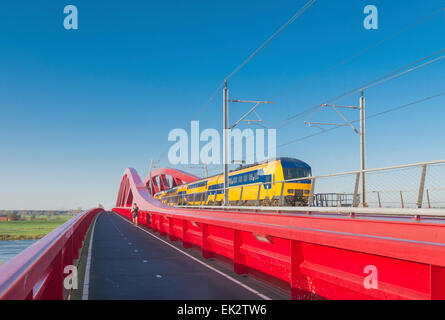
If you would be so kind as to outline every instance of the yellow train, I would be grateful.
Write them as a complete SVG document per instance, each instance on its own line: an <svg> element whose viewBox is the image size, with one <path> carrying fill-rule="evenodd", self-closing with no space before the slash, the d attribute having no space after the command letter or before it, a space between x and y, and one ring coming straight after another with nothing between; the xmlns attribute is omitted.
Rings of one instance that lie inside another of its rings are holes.
<svg viewBox="0 0 445 320"><path fill-rule="evenodd" d="M311 188L311 179L299 180L295 182L291 182L281 183L281 181L311 177L311 167L303 161L291 158L277 158L277 159L266 161L252 165L242 167L229 173L229 201L231 205L244 206L304 206L308 205L308 200ZM166 204L174 206L177 205L222 205L224 200L223 186L224 184L224 177L222 173L208 178L196 181L157 193L154 197Z"/></svg>

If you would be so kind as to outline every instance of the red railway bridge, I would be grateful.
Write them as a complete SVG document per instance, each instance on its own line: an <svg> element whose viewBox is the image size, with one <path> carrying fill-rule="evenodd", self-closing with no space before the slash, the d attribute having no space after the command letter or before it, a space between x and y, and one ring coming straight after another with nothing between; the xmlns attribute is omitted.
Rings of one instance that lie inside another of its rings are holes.
<svg viewBox="0 0 445 320"><path fill-rule="evenodd" d="M99 208L87 211L66 223L0 267L0 299L63 299L71 296L63 287L64 266L76 263L83 242L82 255L86 258L83 285L83 299L195 299L273 299L281 296L275 292L282 292L284 297L295 299L392 299L445 300L445 209L396 209L345 207L303 208L219 207L174 207L166 205L154 198L153 194L184 183L195 181L198 177L173 169L158 169L151 174L151 193L149 187L150 177L143 182L135 170L130 168L125 170L120 185L113 214ZM138 228L130 223L132 203L139 205ZM226 267L219 267L222 260Z"/></svg>

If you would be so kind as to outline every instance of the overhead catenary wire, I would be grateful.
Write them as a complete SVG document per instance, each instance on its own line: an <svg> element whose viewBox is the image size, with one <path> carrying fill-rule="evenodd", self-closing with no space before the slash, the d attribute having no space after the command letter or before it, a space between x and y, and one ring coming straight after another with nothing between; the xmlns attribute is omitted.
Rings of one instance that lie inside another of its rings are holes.
<svg viewBox="0 0 445 320"><path fill-rule="evenodd" d="M444 59L445 55L443 55L426 62L423 62L442 53L445 52L445 48L444 48L436 52L398 69L391 72L374 80L364 84L351 90L345 92L340 95L330 99L323 103L310 108L305 111L301 112L282 121L276 124L281 124L280 129L290 124L303 117L307 113L311 111L317 111L321 109L324 105L333 103L337 102L358 92L362 90L371 88L384 83L391 80L398 78L411 72L427 66L440 61Z"/></svg>
<svg viewBox="0 0 445 320"><path fill-rule="evenodd" d="M384 39L379 41L364 49L358 52L352 56L338 63L324 71L309 78L305 81L309 81L346 63L369 51L385 42L410 29L424 22L439 13L445 10L442 8L434 12L423 17L411 24ZM281 27L268 39L246 59L231 73L225 78L227 79L231 78L240 70L277 36L284 30L312 5L317 0L311 0L306 3L294 16ZM280 123L284 123L280 128L290 124L289 121L293 122L308 115L311 115L319 111L324 106L320 105L317 105L280 122ZM204 111L213 100L224 85L224 82L222 82L198 112L196 118ZM372 86L380 84L398 77L422 67L441 60L445 56L442 56L436 60L427 63L421 66L419 66L383 81ZM356 93L351 91L345 97ZM300 83L296 85L297 87L303 83ZM267 128L265 125L261 127ZM362 89L361 86L358 90Z"/></svg>
<svg viewBox="0 0 445 320"><path fill-rule="evenodd" d="M445 95L445 91L444 91L437 94L418 100L399 106L377 113L365 117L365 120L371 119L388 113L393 112L415 105L434 99ZM337 129L344 128L344 126L338 126L318 132L317 133L302 137L288 142L277 146L279 148L283 147L299 142L303 141L308 139ZM350 123L356 123L361 120L355 120Z"/></svg>
<svg viewBox="0 0 445 320"><path fill-rule="evenodd" d="M421 64L417 66L413 67L412 66L421 62L425 61L425 60L445 51L445 48L427 57L413 63L405 67L395 71L387 75L366 84L362 86L356 88L332 100L330 100L326 103L334 103L341 100L362 90L368 89L383 83L400 77L408 73L429 65L437 62L445 58L445 54L432 60ZM410 68L408 67L412 67L412 68L402 71L403 69Z"/></svg>
<svg viewBox="0 0 445 320"><path fill-rule="evenodd" d="M411 72L440 61L444 59L445 55L440 56L429 61L423 62L430 58L434 57L445 51L445 48L398 69L376 79L354 89L347 91L342 94L323 103L313 107L294 116L279 128L280 129L303 117L310 112L312 114L320 110L325 105L339 101L360 91L363 89L367 89L400 77ZM341 127L334 127L322 131L278 146L281 147L326 133ZM359 122L358 120L350 122L353 123ZM373 118L370 116L365 119ZM437 97L435 95L431 98ZM423 100L417 103L423 102Z"/></svg>
<svg viewBox="0 0 445 320"><path fill-rule="evenodd" d="M293 89L306 83L312 80L349 62L366 53L384 43L428 20L440 12L445 12L445 8L441 8L423 17L411 24L383 39L358 52L350 57L345 59L323 71L312 76L292 87ZM294 21L306 10L312 5L314 1L309 1L288 21L246 59L230 74L225 78L227 79L231 78L236 73L267 45L280 33ZM216 96L218 92L222 89L224 82L222 82L199 111L195 117L198 118ZM294 119L294 118L314 110L318 111L320 106L316 106L290 117L289 118L279 122L278 124ZM281 94L285 94L291 90L290 88Z"/></svg>
<svg viewBox="0 0 445 320"><path fill-rule="evenodd" d="M283 25L271 36L263 43L238 66L229 74L225 78L224 80L229 80L231 78L237 73L249 62L262 50L273 40L288 27L308 9L318 0L310 0L296 13ZM221 90L224 85L224 81L223 81L214 92L199 111L195 117L196 118L205 110L212 100L216 97L217 93Z"/></svg>
<svg viewBox="0 0 445 320"><path fill-rule="evenodd" d="M361 50L349 57L320 72L308 77L305 79L282 92L281 95L285 95L292 90L309 82L314 79L319 77L347 63L368 52L386 42L428 20L434 16L441 12L445 12L445 8L441 8L423 17L411 24L394 33L383 39L376 42L362 50Z"/></svg>
<svg viewBox="0 0 445 320"><path fill-rule="evenodd" d="M350 57L345 59L338 63L318 73L311 76L300 82L288 89L287 89L278 95L285 95L294 89L309 82L314 79L331 71L351 61L375 48L386 42L424 22L437 15L438 13L443 12L445 13L445 8L441 8L423 17L411 24L407 26L385 38L374 43L365 49L361 50L354 54ZM291 116L272 125L272 126L278 126L286 122L295 118L300 118L299 116L312 111L313 110L318 111L320 106L314 106L295 115Z"/></svg>
<svg viewBox="0 0 445 320"><path fill-rule="evenodd" d="M270 37L258 48L246 59L231 73L224 80L228 80L232 77L240 70L250 61L275 38L290 25L299 17L310 7L311 7L316 0L310 0L289 20L282 26Z"/></svg>
<svg viewBox="0 0 445 320"><path fill-rule="evenodd" d="M288 27L308 9L318 0L310 0L296 13L283 25L259 47L235 69L229 75L224 78L227 80L231 78L239 71L249 62L262 50L274 39ZM200 109L195 116L195 119L198 119L200 115L204 112L210 103L212 102L224 85L224 81L222 81L210 97L204 104ZM163 151L159 158L162 158L169 149Z"/></svg>

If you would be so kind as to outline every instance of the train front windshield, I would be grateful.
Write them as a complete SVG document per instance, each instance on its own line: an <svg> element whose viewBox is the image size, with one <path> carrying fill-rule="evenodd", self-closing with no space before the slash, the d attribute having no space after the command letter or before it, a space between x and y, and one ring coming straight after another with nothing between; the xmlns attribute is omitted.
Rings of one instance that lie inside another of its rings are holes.
<svg viewBox="0 0 445 320"><path fill-rule="evenodd" d="M306 178L311 176L311 169L301 168L283 168L284 178L286 180L304 178Z"/></svg>

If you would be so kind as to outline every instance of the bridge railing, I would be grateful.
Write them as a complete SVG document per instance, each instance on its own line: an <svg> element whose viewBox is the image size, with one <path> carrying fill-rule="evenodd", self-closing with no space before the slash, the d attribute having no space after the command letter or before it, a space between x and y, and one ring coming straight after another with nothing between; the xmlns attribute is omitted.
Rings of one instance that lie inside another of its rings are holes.
<svg viewBox="0 0 445 320"><path fill-rule="evenodd" d="M59 227L17 255L0 267L0 299L13 300L61 300L66 296L63 284L65 267L73 264L75 260L79 258L79 250L82 246L83 240L91 223L96 215L104 210L100 208L95 208L84 212L76 216Z"/></svg>
<svg viewBox="0 0 445 320"><path fill-rule="evenodd" d="M280 287L290 289L293 299L317 299L321 297L331 299L445 299L445 287L441 284L445 278L445 241L444 224L431 225L407 220L393 221L365 219L321 218L301 215L292 216L243 211L237 213L196 208L153 209L148 211L140 210L138 217L139 224L156 232L172 241L181 241L184 248L195 248L200 249L204 258L223 256L232 261L234 272L240 274L255 274L259 272L281 282ZM367 287L369 276L368 268L373 268L378 280L378 288L371 289ZM130 208L115 208L112 210L130 220Z"/></svg>
<svg viewBox="0 0 445 320"><path fill-rule="evenodd" d="M249 183L243 186L229 186L226 190L232 190L234 194L239 195L239 200L231 201L231 205L245 205L242 200L243 194L248 187L251 194L253 188L258 188L256 195L256 201L250 202L250 206L265 206L260 199L261 192L272 187L276 190L282 190L277 196L274 203L269 201L269 205L282 207L286 205L284 197L286 183L296 183L310 180L312 188L304 197L306 207L350 207L355 208L359 207L380 208L414 208L445 209L445 160L437 161L357 171L287 180L256 183ZM164 197L166 204L176 205L178 198L188 202L192 202L201 206L216 205L221 205L221 198L218 203L214 201L215 195L223 194L225 188L220 188L209 191L199 192L189 195L174 195ZM365 176L365 199L361 192L363 179Z"/></svg>
<svg viewBox="0 0 445 320"><path fill-rule="evenodd" d="M445 278L445 224L437 216L445 217L445 209L413 208L328 207L284 207L206 206L167 206L152 198L134 169L127 169L123 175L131 189L127 190L131 201L123 201L113 210L127 219L131 219L130 206L135 202L139 205L138 223L174 241L180 241L185 248L194 247L201 251L204 257L223 257L232 261L235 273L271 276L273 283L279 282L292 292L293 298L365 299L445 299L445 288L442 283ZM445 161L399 167L395 170L423 170L422 165L426 165L425 188L429 187L427 177L435 177L441 184L444 180L437 177L435 169L442 168ZM395 169L387 168L366 171L367 178L373 172L387 173ZM353 189L357 171L333 176L351 176ZM315 177L315 188L322 185L319 180L335 178L326 177ZM397 215L396 218L380 217L381 214ZM413 178L418 186L421 175ZM341 212L350 216L337 216ZM361 213L367 214L366 218L360 217ZM415 221L411 215L416 215Z"/></svg>

